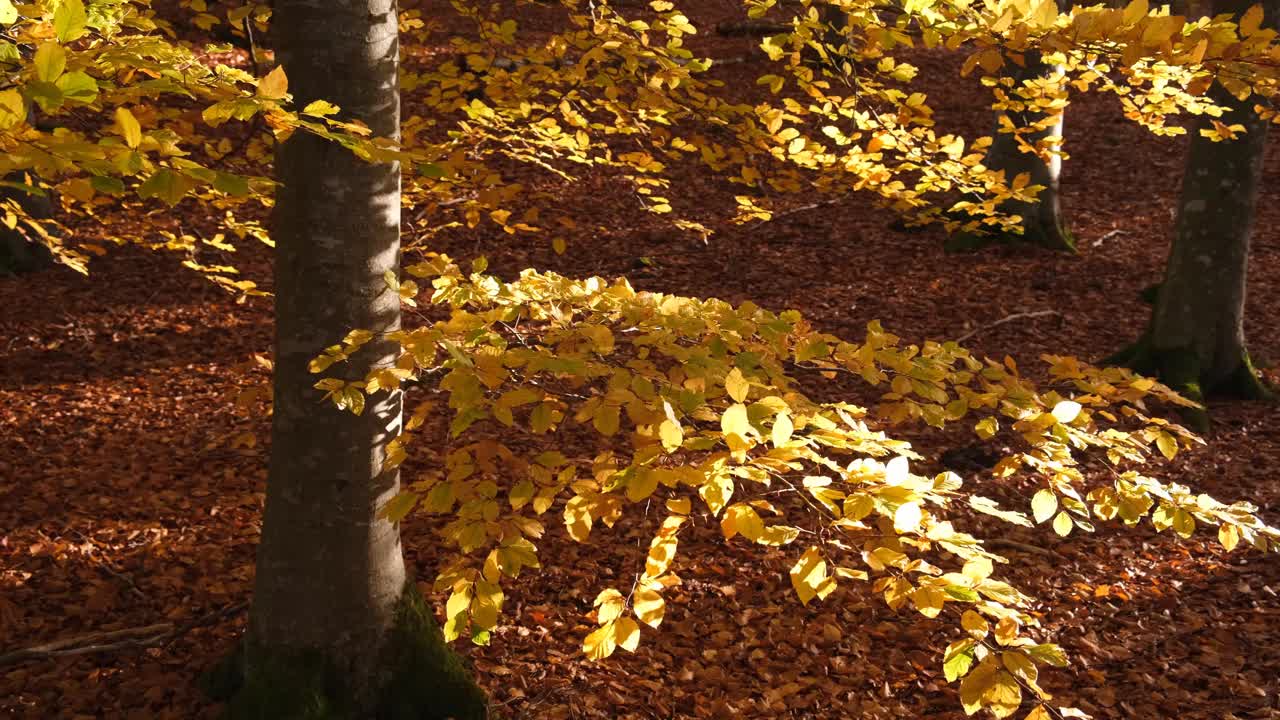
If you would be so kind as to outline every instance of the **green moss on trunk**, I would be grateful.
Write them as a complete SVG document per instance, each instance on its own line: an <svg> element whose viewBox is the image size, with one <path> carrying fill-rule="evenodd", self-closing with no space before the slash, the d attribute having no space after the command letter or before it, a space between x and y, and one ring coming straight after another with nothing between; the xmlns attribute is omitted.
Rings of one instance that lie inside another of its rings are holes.
<svg viewBox="0 0 1280 720"><path fill-rule="evenodd" d="M385 655L373 713L360 709L353 697L352 687L332 660L319 651L282 651L241 646L203 677L202 686L214 699L226 702L225 720L364 720L369 717L381 720L483 720L487 715L487 699L456 654L447 646L430 610L412 582L406 586Z"/></svg>
<svg viewBox="0 0 1280 720"><path fill-rule="evenodd" d="M1103 364L1128 367L1136 372L1154 377L1186 397L1199 403L1212 396L1226 396L1257 400L1274 398L1273 393L1266 386L1254 367L1247 352L1243 353L1237 369L1225 378L1216 381L1207 377L1195 352L1189 349L1153 349L1149 336L1145 335L1136 342L1104 360ZM1209 430L1210 422L1207 410L1203 408L1180 408L1180 413L1189 426L1201 432Z"/></svg>
<svg viewBox="0 0 1280 720"><path fill-rule="evenodd" d="M1276 394L1263 380L1260 374L1255 367L1247 351L1243 356L1242 361L1235 371L1216 386L1215 391L1224 395L1250 400L1276 400Z"/></svg>

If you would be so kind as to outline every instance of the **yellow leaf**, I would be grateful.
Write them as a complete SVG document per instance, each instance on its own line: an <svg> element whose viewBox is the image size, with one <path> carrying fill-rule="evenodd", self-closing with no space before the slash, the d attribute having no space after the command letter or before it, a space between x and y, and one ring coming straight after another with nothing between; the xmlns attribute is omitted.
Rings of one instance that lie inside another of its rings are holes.
<svg viewBox="0 0 1280 720"><path fill-rule="evenodd" d="M973 663L975 643L971 640L965 639L951 643L946 649L944 656L944 673L948 682L952 682L958 678L963 677L969 670Z"/></svg>
<svg viewBox="0 0 1280 720"><path fill-rule="evenodd" d="M988 417L978 422L975 426L975 430L977 434L981 439L986 440L994 437L998 430L998 424L995 418Z"/></svg>
<svg viewBox="0 0 1280 720"><path fill-rule="evenodd" d="M1264 13L1261 4L1255 4L1246 11L1239 22L1239 32L1242 37L1248 37L1257 34L1262 22Z"/></svg>
<svg viewBox="0 0 1280 720"><path fill-rule="evenodd" d="M691 510L691 501L686 498L681 498L677 499L671 499L666 502L666 507L668 511L679 515L688 515Z"/></svg>
<svg viewBox="0 0 1280 720"><path fill-rule="evenodd" d="M790 577L792 585L801 601L805 605L815 597L824 598L834 589L834 583L827 575L826 563L819 552L817 547L810 547L790 570Z"/></svg>
<svg viewBox="0 0 1280 720"><path fill-rule="evenodd" d="M37 79L47 82L55 82L65 69L66 63L66 55L64 50L57 42L49 41L41 45L37 50L33 59Z"/></svg>
<svg viewBox="0 0 1280 720"><path fill-rule="evenodd" d="M996 665L994 659L989 656L964 678L960 686L959 692L963 709L967 715L972 715L982 708L985 694L995 681Z"/></svg>
<svg viewBox="0 0 1280 720"><path fill-rule="evenodd" d="M749 540L756 541L764 534L764 523L753 507L740 503L731 506L727 509L721 523L722 533L726 539L730 539L739 533Z"/></svg>
<svg viewBox="0 0 1280 720"><path fill-rule="evenodd" d="M380 512L380 516L391 522L398 522L404 518L413 508L417 504L419 497L415 493L407 492L401 492L395 496L384 505Z"/></svg>
<svg viewBox="0 0 1280 720"><path fill-rule="evenodd" d="M725 381L725 387L728 394L736 403L742 403L746 400L749 390L749 383L739 369L735 367L727 374Z"/></svg>
<svg viewBox="0 0 1280 720"><path fill-rule="evenodd" d="M1018 636L1019 626L1017 621L1013 617L1004 616L997 622L994 633L997 641L1002 645L1008 646L1016 640Z"/></svg>
<svg viewBox="0 0 1280 720"><path fill-rule="evenodd" d="M966 610L961 617L961 625L971 636L977 639L985 638L989 632L989 625L985 618L973 610Z"/></svg>
<svg viewBox="0 0 1280 720"><path fill-rule="evenodd" d="M613 622L614 634L614 640L617 646L629 652L634 652L638 646L640 634L640 629L637 623L632 619L628 617L622 617Z"/></svg>
<svg viewBox="0 0 1280 720"><path fill-rule="evenodd" d="M974 557L965 563L962 570L963 575L975 582L980 582L990 576L993 571L993 565L990 559L983 557Z"/></svg>
<svg viewBox="0 0 1280 720"><path fill-rule="evenodd" d="M1060 402L1053 408L1052 413L1053 416L1058 423L1067 424L1071 422L1080 414L1082 407L1077 401L1065 400Z"/></svg>
<svg viewBox="0 0 1280 720"><path fill-rule="evenodd" d="M984 694L983 699L986 707L998 718L1010 717L1020 707L1022 698L1021 688L1016 679L1008 672L1001 670L996 672L992 684Z"/></svg>
<svg viewBox="0 0 1280 720"><path fill-rule="evenodd" d="M945 602L945 596L942 590L931 587L922 586L917 588L912 592L911 597L918 611L927 618L934 618L939 615Z"/></svg>
<svg viewBox="0 0 1280 720"><path fill-rule="evenodd" d="M120 134L130 148L137 148L141 141L141 130L139 122L127 108L123 107L117 107L115 113L116 124Z"/></svg>
<svg viewBox="0 0 1280 720"><path fill-rule="evenodd" d="M1052 517L1057 510L1058 506L1058 501L1054 492L1047 488L1043 488L1036 493L1033 497L1031 505L1033 511L1033 515L1036 523L1042 523Z"/></svg>
<svg viewBox="0 0 1280 720"><path fill-rule="evenodd" d="M518 510L526 504L531 501L535 493L535 488L532 482L528 479L524 479L513 486L510 491L509 498L510 504L513 510Z"/></svg>
<svg viewBox="0 0 1280 720"><path fill-rule="evenodd" d="M741 403L736 403L726 409L721 418L722 431L726 436L734 434L745 439L753 431L749 421L746 406Z"/></svg>
<svg viewBox="0 0 1280 720"><path fill-rule="evenodd" d="M721 510L731 499L735 486L731 479L722 475L715 475L707 480L704 484L699 487L699 494L708 506L713 515L718 515Z"/></svg>
<svg viewBox="0 0 1280 720"><path fill-rule="evenodd" d="M593 424L597 431L604 435L609 436L616 434L619 429L620 423L620 410L619 406L610 404L601 404L596 410L593 416Z"/></svg>
<svg viewBox="0 0 1280 720"><path fill-rule="evenodd" d="M592 632L584 639L583 650L590 660L601 660L610 656L616 651L617 645L613 624L609 623Z"/></svg>
<svg viewBox="0 0 1280 720"><path fill-rule="evenodd" d="M919 529L922 518L922 513L920 505L914 502L909 502L899 506L894 514L894 530L899 533L913 532Z"/></svg>
<svg viewBox="0 0 1280 720"><path fill-rule="evenodd" d="M54 23L57 39L63 43L72 41L83 35L86 30L87 14L82 0L63 0L54 13Z"/></svg>
<svg viewBox="0 0 1280 720"><path fill-rule="evenodd" d="M650 587L642 586L636 590L633 603L633 608L637 618L652 627L658 627L664 618L665 610L665 601L658 591Z"/></svg>
<svg viewBox="0 0 1280 720"><path fill-rule="evenodd" d="M681 447L684 437L682 428L679 423L668 419L663 421L659 426L659 437L664 450L668 452L673 452Z"/></svg>
<svg viewBox="0 0 1280 720"><path fill-rule="evenodd" d="M1218 538L1226 550L1231 551L1238 545L1240 538L1239 528L1235 524L1225 523L1219 527Z"/></svg>
<svg viewBox="0 0 1280 720"><path fill-rule="evenodd" d="M591 504L585 497L575 496L569 500L565 507L564 514L565 523L571 537L578 542L584 542L587 538L592 527L593 520L590 512Z"/></svg>
<svg viewBox="0 0 1280 720"><path fill-rule="evenodd" d="M663 574L669 567L675 555L678 542L674 536L668 537L659 536L654 538L646 558L645 575L649 577L657 577Z"/></svg>
<svg viewBox="0 0 1280 720"><path fill-rule="evenodd" d="M1160 431L1156 438L1156 443L1157 447L1161 453L1166 459L1170 460L1174 459L1178 451L1178 447L1176 439L1170 434L1164 431Z"/></svg>
<svg viewBox="0 0 1280 720"><path fill-rule="evenodd" d="M1020 651L1003 651L1001 655L1001 660L1005 668L1015 677L1023 681L1034 688L1038 677L1038 671L1033 661Z"/></svg>
<svg viewBox="0 0 1280 720"><path fill-rule="evenodd" d="M283 66L279 65L259 80L256 93L258 97L269 100L278 100L284 98L287 92L288 82Z"/></svg>
<svg viewBox="0 0 1280 720"><path fill-rule="evenodd" d="M1073 527L1073 523L1069 515L1064 511L1058 513L1053 522L1053 530L1059 535L1065 537L1070 533Z"/></svg>
<svg viewBox="0 0 1280 720"><path fill-rule="evenodd" d="M597 621L601 624L605 624L619 617L625 608L625 600L619 591L613 588L608 588L599 593L593 604L597 611Z"/></svg>
<svg viewBox="0 0 1280 720"><path fill-rule="evenodd" d="M24 101L21 94L18 90L8 90L0 91L0 130L9 129L26 121L27 113Z"/></svg>
<svg viewBox="0 0 1280 720"><path fill-rule="evenodd" d="M786 444L790 440L794 430L794 426L788 414L784 413L780 413L776 415L772 428L771 437L772 442L775 447L780 447Z"/></svg>
<svg viewBox="0 0 1280 720"><path fill-rule="evenodd" d="M1126 7L1123 12L1122 22L1126 25L1132 25L1136 23L1149 13L1149 7L1148 0L1132 0Z"/></svg>
<svg viewBox="0 0 1280 720"><path fill-rule="evenodd" d="M626 495L631 502L639 502L650 497L657 488L659 474L650 468L640 468L627 480Z"/></svg>

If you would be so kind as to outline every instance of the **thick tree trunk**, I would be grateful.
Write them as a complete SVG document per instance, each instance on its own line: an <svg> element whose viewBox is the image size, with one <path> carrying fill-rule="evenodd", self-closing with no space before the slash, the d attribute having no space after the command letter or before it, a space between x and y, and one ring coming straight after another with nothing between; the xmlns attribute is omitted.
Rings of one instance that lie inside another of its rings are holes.
<svg viewBox="0 0 1280 720"><path fill-rule="evenodd" d="M1029 174L1029 184L1043 186L1034 202L1005 202L999 209L1008 215L1020 217L1021 234L987 235L960 232L948 240L947 248L952 251L972 249L998 241L1025 242L1053 249L1074 252L1075 242L1062 215L1059 196L1059 182L1061 159L1055 154L1047 164L1038 155L1021 151L1013 135L999 132L1000 123L997 115L997 130L983 164L988 168L997 171L1003 170L1008 181L1023 173ZM1024 68L1011 64L1009 75L1019 86L1025 81L1049 75L1055 68L1040 61L1039 53L1026 53ZM1033 144L1051 136L1062 136L1064 115L1059 113L1054 124L1047 129L1027 136L1027 142ZM1010 117L1015 126L1021 127L1043 119L1039 114L1021 113Z"/></svg>
<svg viewBox="0 0 1280 720"><path fill-rule="evenodd" d="M353 328L367 329L380 334L339 369L349 380L362 379L371 368L392 364L399 349L381 335L400 326L400 299L387 285L383 274L399 269L400 170L397 164L369 164L337 145L299 131L280 147L277 157L278 190L274 217L276 340L271 462L250 623L239 666L240 686L229 707L231 717L483 717L483 700L443 645L437 627L407 581L398 527L378 517L379 507L399 490L398 471L382 471L385 443L401 430L400 393L375 393L359 416L322 401L307 363ZM397 14L395 0L277 0L274 21L276 44L297 106L322 98L340 105L344 118L364 121L377 136L396 137L399 124Z"/></svg>
<svg viewBox="0 0 1280 720"><path fill-rule="evenodd" d="M1244 125L1248 132L1234 141L1214 142L1197 134L1192 135L1180 200L1178 220L1164 279L1157 296L1151 320L1150 345L1154 353L1186 351L1193 355L1203 389L1215 388L1241 370L1247 357L1243 323L1250 235L1268 125L1252 111L1253 99L1241 102L1221 91L1216 98L1229 104L1233 110L1221 122Z"/></svg>
<svg viewBox="0 0 1280 720"><path fill-rule="evenodd" d="M1192 130L1175 230L1163 283L1157 287L1150 324L1143 338L1114 358L1138 371L1154 374L1171 386L1197 399L1216 393L1256 397L1267 395L1249 360L1243 327L1249 246L1268 124L1253 111L1254 98L1240 101L1216 84L1211 91L1213 100L1230 109L1219 121L1226 125L1242 124L1247 131L1233 140L1215 142L1200 135L1200 130L1214 127L1210 118L1202 118ZM1243 12L1248 5L1237 0L1217 0L1214 13ZM1278 3L1272 0L1265 9L1272 23ZM1208 421L1201 415L1193 419L1203 427Z"/></svg>
<svg viewBox="0 0 1280 720"><path fill-rule="evenodd" d="M399 490L397 472L381 472L384 444L400 432L400 393L377 393L360 416L320 403L308 362L354 327L382 333L399 329L399 297L389 290L383 275L398 268L400 212L398 165L365 163L342 147L301 132L282 145L277 156L278 191L273 231L275 241L276 355L271 461L250 639L270 647L295 645L336 651L356 677L369 676L391 624L406 579L397 527L375 518L376 509ZM364 121L376 135L392 136L398 131L397 18L392 0L280 0L275 11L281 59L297 104L325 98L340 106L347 117ZM396 346L375 338L341 370L351 380L362 379L370 369L394 362Z"/></svg>

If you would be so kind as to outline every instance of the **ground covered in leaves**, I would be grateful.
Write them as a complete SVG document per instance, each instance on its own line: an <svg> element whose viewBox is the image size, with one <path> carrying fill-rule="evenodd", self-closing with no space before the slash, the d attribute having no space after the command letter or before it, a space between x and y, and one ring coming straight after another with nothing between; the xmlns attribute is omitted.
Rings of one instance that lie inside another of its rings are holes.
<svg viewBox="0 0 1280 720"><path fill-rule="evenodd" d="M191 718L217 714L193 683L243 632L266 475L266 424L252 391L267 379L255 356L270 352L270 307L265 301L240 305L169 257L126 248L98 261L88 279L62 269L0 281L0 509L0 654L96 632L115 650L54 659L0 659L0 713L18 718ZM966 255L945 255L939 232L896 232L891 217L862 198L814 205L796 199L775 222L742 227L720 223L709 242L683 235L645 213L621 184L604 175L558 190L579 221L562 256L544 240L516 239L484 229L448 236L438 248L463 259L481 253L506 277L530 265L576 275L627 276L636 287L802 310L819 328L857 339L872 318L911 341L962 337L976 350L1032 367L1043 352L1099 359L1137 337L1148 313L1138 292L1161 278L1185 141L1156 139L1124 121L1111 98L1081 98L1070 109L1063 199L1082 250L1076 257L1008 245ZM722 541L713 525L682 535L677 570L685 584L669 593L667 620L632 653L592 665L579 651L595 593L641 566L649 525L625 522L579 546L554 526L540 547L545 570L510 588L504 620L488 647L462 647L503 718L962 718L955 689L942 679L941 652L953 629L905 610L894 613L864 587L846 586L824 602L801 608L787 584L788 554ZM1093 535L1067 537L969 518L969 526L1012 560L1005 576L1039 599L1045 629L1068 649L1074 664L1041 679L1058 700L1104 718L1280 718L1280 559L1240 551L1227 555L1207 533L1189 540L1105 524ZM1280 521L1280 430L1275 405L1218 402L1206 447L1180 456L1159 474L1229 500L1251 498L1272 525ZM1247 328L1256 360L1274 382L1280 360L1280 153L1271 152L1255 236ZM942 125L980 135L990 123L983 91L972 81L956 82L956 58L917 53ZM972 435L907 430L917 449L940 465L944 454L979 492L1009 502L1028 502L1026 486L992 480L962 452ZM690 169L672 203L689 216L732 205L733 187ZM749 82L765 70L750 38L713 38L705 50L735 61L719 71L726 81ZM420 577L431 578L437 562L430 519L413 518L404 527L410 562ZM147 219L174 228L213 225L186 204ZM268 261L261 251L230 260L265 284ZM864 388L834 388L863 398Z"/></svg>

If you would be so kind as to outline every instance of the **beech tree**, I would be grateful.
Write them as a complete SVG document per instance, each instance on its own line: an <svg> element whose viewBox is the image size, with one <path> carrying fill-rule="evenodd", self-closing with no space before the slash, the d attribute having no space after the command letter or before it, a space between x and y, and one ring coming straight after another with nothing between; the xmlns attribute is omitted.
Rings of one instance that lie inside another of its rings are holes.
<svg viewBox="0 0 1280 720"><path fill-rule="evenodd" d="M1059 183L1062 162L1060 146L1064 128L1065 98L1052 115L1029 108L1025 98L1041 94L1036 92L1025 93L1024 88L1034 88L1037 83L1051 82L1058 68L1042 61L1039 51L1022 54L1021 65L1011 63L1006 76L1012 81L1012 86L1003 91L1005 109L996 112L996 131L982 164L991 170L1002 171L1007 179L1025 175L1032 186L1041 188L1032 200L1009 200L999 208L1002 213L1018 218L1016 226L998 237L1003 240L1029 243L1056 250L1075 251L1075 241L1064 217L1060 202ZM969 249L992 242L997 237L965 231L948 238L947 247L953 250Z"/></svg>
<svg viewBox="0 0 1280 720"><path fill-rule="evenodd" d="M309 364L332 340L352 327L374 328L377 336L349 361L354 378L393 366L399 348L386 337L400 329L400 295L388 289L386 276L398 273L400 242L400 168L397 162L364 162L338 143L306 133L295 133L281 144L275 160L278 188L271 233L276 245L274 265L275 340L271 463L249 629L231 678L229 718L331 717L483 718L485 699L444 644L441 633L405 568L398 527L377 511L400 491L399 471L384 467L387 441L401 433L401 396L396 390L371 399L355 414L316 405ZM345 121L362 123L381 137L395 139L399 134L398 17L394 0L276 0L275 46L297 103L321 100L340 103Z"/></svg>
<svg viewBox="0 0 1280 720"><path fill-rule="evenodd" d="M437 546L445 561L433 584L444 600L443 639L490 643L511 583L542 564L537 545L553 510L574 540L600 542L601 528L663 512L643 565L623 586L599 588L581 647L594 660L632 649L665 620L667 591L678 583L680 530L713 522L728 541L794 549L790 583L801 604L824 600L838 584L864 582L892 608L952 618L963 633L939 654L966 712L1080 717L1037 685L1040 670L1068 660L1041 628L1028 596L999 578L1003 558L952 523L957 506L1066 536L1114 519L1189 536L1208 526L1226 548L1280 549L1280 535L1245 501L1226 503L1152 476L1147 468L1201 441L1154 410L1194 404L1150 377L1048 355L1045 382L1031 382L1012 358L980 358L954 342L908 343L869 318L861 338L820 333L797 312L635 290L625 279L571 278L530 269L511 279L489 274L483 257L460 262L425 247L398 248L399 205L412 204L424 240L459 226L536 238L568 251L550 229L574 222L554 193L512 176L512 166L567 184L581 165L608 167L679 231L710 232L679 213L667 164L692 161L742 187L734 219L763 222L787 195L865 190L918 222L943 222L950 230L1004 232L1019 223L1000 208L1037 197L1029 173L997 174L982 166L991 138L968 139L935 127L927 96L910 88L918 69L890 51L915 42L969 52L963 69L1002 89L1007 57L1036 52L1061 69L1050 82L1023 83L1024 111L1054 116L1071 87L1115 94L1130 119L1160 133L1173 113L1218 114L1224 108L1203 93L1214 84L1263 98L1276 95L1276 35L1253 16L1188 21L1135 0L1121 10L1096 6L1063 12L1051 1L905 2L891 18L874 2L839 3L847 18L835 49L817 6L747 1L748 15L787 12L790 31L764 39L770 96L754 103L728 101L684 42L698 28L669 0L635 10L565 0L562 29L525 38L500 5L453 4L475 31L450 39L450 59L396 75L397 28L425 42L437 26L384 0L281 0L274 21L281 66L254 76L164 37L146 5L63 0L17 5L0 0L0 21L9 22L16 86L0 90L0 172L31 172L71 213L202 201L224 213L224 235L204 239L168 230L117 239L182 254L186 264L244 299L265 293L233 267L199 262L197 245L230 248L252 238L276 243L277 334L272 456L254 605L246 641L225 668L233 716L479 716L484 702L435 636L430 610L414 593L400 554L397 523L413 513L444 515ZM921 474L917 450L889 433L915 421L939 427L962 421L983 441L1009 441L992 473L1036 485L1028 514L973 493L956 473ZM29 230L65 263L82 270L102 248L83 238L60 236L9 201L4 223ZM880 399L863 408L800 379L841 375L865 382ZM190 105L207 127L248 120L268 130L237 146L198 129ZM400 487L397 470L426 443L442 444L443 456ZM421 98L423 113L397 119L397 85ZM423 302L436 312L402 328L398 305ZM400 423L404 386L433 388ZM271 203L276 184L273 241L253 216ZM24 121L33 103L55 118L52 131ZM556 441L568 430L590 434L587 446ZM222 22L196 1L197 24ZM100 123L70 122L87 109ZM813 49L831 60L813 69Z"/></svg>
<svg viewBox="0 0 1280 720"><path fill-rule="evenodd" d="M1244 320L1249 249L1269 121L1255 111L1256 99L1240 99L1220 84L1211 90L1213 99L1227 110L1220 118L1202 117L1190 139L1176 223L1163 282L1157 288L1148 329L1136 343L1116 356L1115 361L1159 378L1195 400L1218 393L1257 398L1269 395L1249 359L1244 332ZM1231 0L1216 0L1213 12L1239 14L1250 12L1250 4ZM1273 24L1278 5L1273 2L1266 4L1267 20ZM1198 411L1191 416L1199 427L1207 425L1207 417ZM1252 23L1263 6L1254 6Z"/></svg>

